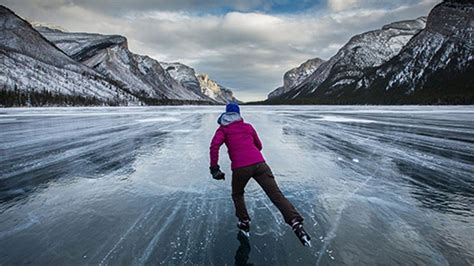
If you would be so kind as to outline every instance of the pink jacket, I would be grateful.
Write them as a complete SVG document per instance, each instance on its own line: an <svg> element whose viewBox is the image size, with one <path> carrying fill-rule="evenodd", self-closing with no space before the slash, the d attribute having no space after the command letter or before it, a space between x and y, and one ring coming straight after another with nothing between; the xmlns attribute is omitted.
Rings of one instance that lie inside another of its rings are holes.
<svg viewBox="0 0 474 266"><path fill-rule="evenodd" d="M243 167L248 166L265 161L260 151L262 148L261 142L254 128L250 124L246 123L241 119L234 121L229 124L222 124L216 131L210 145L210 162L211 166L215 166L218 164L219 152L220 146L224 143L226 144L231 162L231 168L232 170Z"/></svg>

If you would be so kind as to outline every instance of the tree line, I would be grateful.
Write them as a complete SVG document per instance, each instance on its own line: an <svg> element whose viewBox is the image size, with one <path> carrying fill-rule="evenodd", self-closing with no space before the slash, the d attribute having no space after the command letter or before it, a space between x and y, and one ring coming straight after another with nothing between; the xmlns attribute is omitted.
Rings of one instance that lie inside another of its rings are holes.
<svg viewBox="0 0 474 266"><path fill-rule="evenodd" d="M103 100L93 96L69 95L49 91L45 89L37 90L19 90L16 85L12 91L4 87L0 89L0 106L9 107L13 107L30 106L34 107L45 106L84 106L119 105L122 103L117 100Z"/></svg>
<svg viewBox="0 0 474 266"><path fill-rule="evenodd" d="M0 106L7 107L22 107L27 106L31 107L50 106L122 106L130 104L126 99L102 99L92 96L70 95L48 90L44 88L39 90L28 89L26 90L21 90L15 85L13 89L8 89L5 87L0 87ZM139 100L138 104L151 105L203 105L216 104L209 101L189 100L167 99L158 99L145 96L145 94L139 95L130 95L130 100L134 97Z"/></svg>

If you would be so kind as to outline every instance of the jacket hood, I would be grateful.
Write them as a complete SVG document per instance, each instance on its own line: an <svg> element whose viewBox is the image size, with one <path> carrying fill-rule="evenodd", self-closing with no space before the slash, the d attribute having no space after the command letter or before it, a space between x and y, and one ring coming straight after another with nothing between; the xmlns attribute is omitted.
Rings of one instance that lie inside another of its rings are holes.
<svg viewBox="0 0 474 266"><path fill-rule="evenodd" d="M239 113L235 112L228 112L221 114L220 117L219 116L217 123L223 126L226 126L234 122L243 120Z"/></svg>

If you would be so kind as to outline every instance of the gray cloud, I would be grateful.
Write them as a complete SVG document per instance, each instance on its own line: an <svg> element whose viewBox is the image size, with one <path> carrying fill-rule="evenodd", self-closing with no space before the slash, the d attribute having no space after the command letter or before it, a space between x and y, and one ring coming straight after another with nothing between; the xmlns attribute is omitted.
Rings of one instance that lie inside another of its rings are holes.
<svg viewBox="0 0 474 266"><path fill-rule="evenodd" d="M130 2L123 0L87 1L57 0L35 1L21 1L1 1L20 15L32 21L45 22L58 25L71 31L97 32L107 34L120 34L128 37L130 49L134 52L149 55L161 61L179 61L194 67L198 73L207 73L214 79L223 85L233 89L238 97L244 100L264 99L267 93L282 83L282 76L284 72L310 58L319 57L327 59L335 53L351 36L365 31L379 28L383 25L398 20L415 18L424 15L436 4L437 0L402 0L398 1L352 0L348 1L330 0L323 5L315 3L314 7L303 12L291 13L252 12L255 8L271 10L273 4L282 4L275 0L266 6L263 0L243 1L201 1L199 7L195 6L196 1L147 1L143 0ZM220 13L204 12L208 9L225 7L239 10Z"/></svg>

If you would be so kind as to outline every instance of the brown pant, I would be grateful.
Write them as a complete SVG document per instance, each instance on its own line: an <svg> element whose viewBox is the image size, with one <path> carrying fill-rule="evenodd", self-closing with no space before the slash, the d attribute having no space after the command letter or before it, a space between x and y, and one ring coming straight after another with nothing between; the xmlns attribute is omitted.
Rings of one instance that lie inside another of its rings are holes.
<svg viewBox="0 0 474 266"><path fill-rule="evenodd" d="M236 216L241 220L250 219L245 205L244 194L244 188L252 176L262 188L270 199L276 206L282 214L286 223L291 224L292 220L299 221L303 221L303 219L290 202L285 197L280 190L268 165L264 162L245 167L234 169L232 175L232 199L233 199L236 211Z"/></svg>

